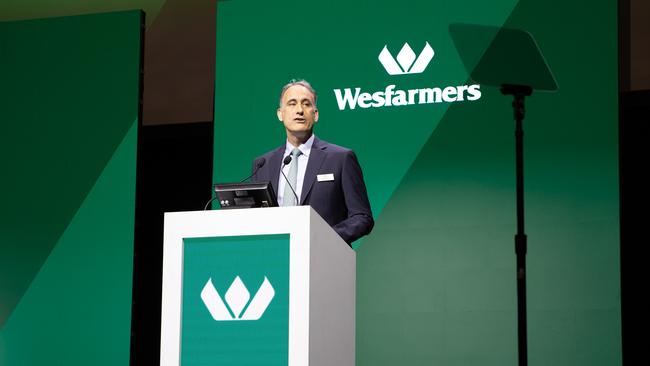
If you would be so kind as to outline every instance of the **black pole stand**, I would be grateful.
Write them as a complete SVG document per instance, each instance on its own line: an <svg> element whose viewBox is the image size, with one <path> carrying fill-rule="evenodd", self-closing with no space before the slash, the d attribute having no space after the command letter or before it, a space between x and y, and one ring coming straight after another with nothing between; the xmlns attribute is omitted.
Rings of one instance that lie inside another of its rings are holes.
<svg viewBox="0 0 650 366"><path fill-rule="evenodd" d="M501 93L504 95L513 95L513 101L512 105L516 124L515 132L516 146L516 208L517 230L515 237L517 289L518 339L518 356L519 366L527 366L527 328L526 283L526 264L527 238L525 233L524 218L524 181L523 174L524 170L523 153L523 120L525 116L525 97L532 95L532 88L529 86L517 85L501 85Z"/></svg>

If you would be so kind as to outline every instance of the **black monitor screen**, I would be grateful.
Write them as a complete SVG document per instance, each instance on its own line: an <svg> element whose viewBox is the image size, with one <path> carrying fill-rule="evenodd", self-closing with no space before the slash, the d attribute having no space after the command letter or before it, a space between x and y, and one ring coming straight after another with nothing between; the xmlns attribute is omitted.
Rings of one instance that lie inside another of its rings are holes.
<svg viewBox="0 0 650 366"><path fill-rule="evenodd" d="M245 208L264 207L273 207L277 206L277 201L273 190L269 182L263 182L259 183L233 183L215 184L214 189L221 209Z"/></svg>

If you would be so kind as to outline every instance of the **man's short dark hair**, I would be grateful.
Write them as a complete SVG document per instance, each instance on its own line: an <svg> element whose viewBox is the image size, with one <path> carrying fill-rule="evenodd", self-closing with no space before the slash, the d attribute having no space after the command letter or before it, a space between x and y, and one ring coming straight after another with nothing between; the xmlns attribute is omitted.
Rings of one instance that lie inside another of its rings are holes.
<svg viewBox="0 0 650 366"><path fill-rule="evenodd" d="M297 85L303 86L311 92L314 98L314 106L317 106L317 94L316 92L309 82L303 79L292 79L282 88L279 100L279 106L282 106L282 99L285 92L291 87Z"/></svg>

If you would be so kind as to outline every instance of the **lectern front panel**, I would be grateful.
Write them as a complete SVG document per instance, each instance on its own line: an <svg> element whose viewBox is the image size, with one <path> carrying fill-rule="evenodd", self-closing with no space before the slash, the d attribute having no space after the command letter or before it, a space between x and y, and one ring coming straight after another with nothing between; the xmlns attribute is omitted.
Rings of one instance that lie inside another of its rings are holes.
<svg viewBox="0 0 650 366"><path fill-rule="evenodd" d="M288 365L289 283L289 234L268 235L184 238L183 243L181 359L182 366L205 365L207 361L227 365Z"/></svg>

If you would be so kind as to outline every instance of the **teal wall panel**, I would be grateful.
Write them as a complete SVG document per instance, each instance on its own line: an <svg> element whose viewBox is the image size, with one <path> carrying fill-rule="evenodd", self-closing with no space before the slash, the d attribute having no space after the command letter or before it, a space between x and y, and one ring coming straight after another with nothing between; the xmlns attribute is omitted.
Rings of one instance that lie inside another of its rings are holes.
<svg viewBox="0 0 650 366"><path fill-rule="evenodd" d="M135 187L135 170L140 72L141 11L103 14L0 23L0 116L3 132L0 136L0 159L3 177L0 190L3 204L0 220L0 363L8 365L43 364L50 360L64 364L127 364L129 352Z"/></svg>

